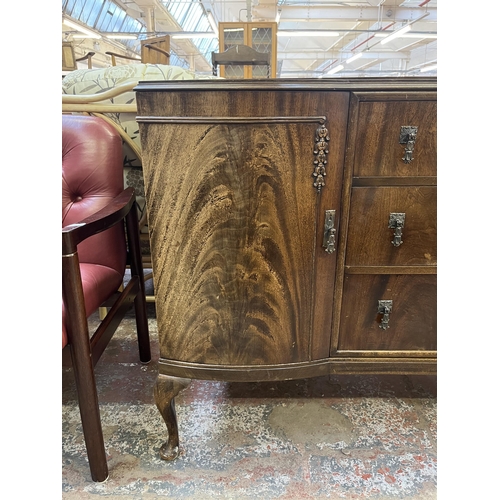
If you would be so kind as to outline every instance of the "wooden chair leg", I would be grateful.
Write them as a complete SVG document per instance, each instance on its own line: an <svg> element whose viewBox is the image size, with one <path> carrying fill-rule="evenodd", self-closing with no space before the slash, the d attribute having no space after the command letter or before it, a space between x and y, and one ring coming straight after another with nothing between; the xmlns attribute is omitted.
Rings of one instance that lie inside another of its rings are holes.
<svg viewBox="0 0 500 500"><path fill-rule="evenodd" d="M126 217L127 240L129 244L130 262L131 275L139 277L140 289L134 300L134 305L136 321L140 360L144 363L149 363L151 359L149 332L147 320L147 315L145 293L144 274L142 264L142 257L140 251L137 208L134 203L134 205Z"/></svg>
<svg viewBox="0 0 500 500"><path fill-rule="evenodd" d="M71 350L81 418L82 425L92 479L97 482L101 482L107 479L108 475L108 469L100 416L98 398L93 367L90 355L90 345L88 357L77 354L71 344Z"/></svg>
<svg viewBox="0 0 500 500"><path fill-rule="evenodd" d="M99 319L102 321L106 316L108 312L108 309L105 307L99 307Z"/></svg>
<svg viewBox="0 0 500 500"><path fill-rule="evenodd" d="M70 283L81 283L81 278L77 253L63 257L63 280L68 284L63 289L63 296L67 313L67 319L72 333L70 341L71 354L83 431L92 479L99 482L104 481L108 476L108 469L101 424L96 385L92 359L87 319L83 308L78 305L84 303L83 291L81 286L71 286Z"/></svg>

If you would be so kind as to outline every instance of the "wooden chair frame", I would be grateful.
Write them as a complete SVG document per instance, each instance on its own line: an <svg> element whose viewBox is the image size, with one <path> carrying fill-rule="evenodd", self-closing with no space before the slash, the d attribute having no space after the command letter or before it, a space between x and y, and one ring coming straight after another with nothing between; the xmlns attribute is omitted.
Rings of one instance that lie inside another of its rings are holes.
<svg viewBox="0 0 500 500"><path fill-rule="evenodd" d="M92 69L92 58L95 54L95 52L88 52L88 53L81 57L75 60L78 62L87 61L87 65L88 69Z"/></svg>
<svg viewBox="0 0 500 500"><path fill-rule="evenodd" d="M142 159L142 152L126 132L114 121L108 117L105 113L133 113L137 114L137 107L136 103L128 104L117 104L101 102L131 91L137 86L137 82L132 82L119 85L107 91L97 94L78 95L62 94L62 111L68 113L84 113L90 115L99 117L107 122L116 129L124 141L131 149L138 159ZM146 214L139 220L139 228L143 228L147 223L147 216ZM147 302L154 302L156 298L153 295L145 297ZM146 281L153 278L152 273L148 273L145 277ZM144 264L151 266L150 261Z"/></svg>
<svg viewBox="0 0 500 500"><path fill-rule="evenodd" d="M62 229L62 289L67 321L67 329L81 416L83 430L92 478L95 481L103 481L109 476L101 424L94 368L120 323L129 309L134 303L140 362L147 363L151 360L151 356L145 296L143 271L140 251L138 221L134 188L127 188L103 209L75 224L68 225ZM125 224L131 278L121 293L117 292L106 304L112 307L90 338L80 271L78 252L78 244L93 235L101 232L119 223Z"/></svg>
<svg viewBox="0 0 500 500"><path fill-rule="evenodd" d="M105 54L111 56L111 62L112 66L116 66L116 59L124 59L128 61L141 62L141 59L137 57L128 56L109 51L106 51Z"/></svg>

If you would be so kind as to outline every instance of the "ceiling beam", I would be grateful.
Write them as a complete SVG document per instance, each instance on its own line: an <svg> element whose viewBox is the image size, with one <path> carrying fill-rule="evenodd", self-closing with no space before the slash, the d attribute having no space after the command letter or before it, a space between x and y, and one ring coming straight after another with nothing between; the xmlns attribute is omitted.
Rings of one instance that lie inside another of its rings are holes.
<svg viewBox="0 0 500 500"><path fill-rule="evenodd" d="M293 52L289 51L282 53L280 53L278 48L278 59L283 60L291 59L292 60L312 60L317 59L321 60L338 59L346 60L352 56L353 54L349 52L329 51L304 50ZM390 51L392 52L374 52L368 51L363 53L362 60L381 59L410 59L410 53L398 51L399 52Z"/></svg>
<svg viewBox="0 0 500 500"><path fill-rule="evenodd" d="M381 11L377 8L371 7L367 8L357 7L331 6L292 6L282 5L281 11L280 23L294 21L317 22L324 22L334 19L337 21L376 21L380 20L385 21L399 22L416 20L424 14L429 13L425 18L425 22L437 22L437 9L433 8L426 9L422 8L403 8L385 9ZM258 17L259 8L255 7L253 12Z"/></svg>

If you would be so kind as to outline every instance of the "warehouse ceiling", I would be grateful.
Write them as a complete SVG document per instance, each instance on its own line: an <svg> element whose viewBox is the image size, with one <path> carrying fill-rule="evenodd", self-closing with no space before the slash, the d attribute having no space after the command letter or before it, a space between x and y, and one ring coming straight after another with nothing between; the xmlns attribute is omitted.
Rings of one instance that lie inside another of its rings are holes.
<svg viewBox="0 0 500 500"><path fill-rule="evenodd" d="M139 38L183 32L182 24L171 14L174 3L192 4L197 2L201 7L202 17L211 14L216 22L278 22L277 58L278 62L278 77L285 78L307 77L420 76L437 75L437 0L356 0L352 1L316 0L172 0L114 0L112 1L144 25L144 31ZM171 48L184 65L197 72L210 74L210 50L218 50L217 40L201 50L194 39L171 39ZM105 50L121 50L130 55L134 53L134 46L125 47L113 40L109 42L114 48ZM90 50L96 40L79 40L76 45L80 51ZM63 39L71 39L67 26L63 25ZM108 42L104 36L98 43L106 47ZM109 65L103 56L99 64ZM65 6L68 0L63 0L63 15ZM389 39L390 34L395 34L394 39Z"/></svg>

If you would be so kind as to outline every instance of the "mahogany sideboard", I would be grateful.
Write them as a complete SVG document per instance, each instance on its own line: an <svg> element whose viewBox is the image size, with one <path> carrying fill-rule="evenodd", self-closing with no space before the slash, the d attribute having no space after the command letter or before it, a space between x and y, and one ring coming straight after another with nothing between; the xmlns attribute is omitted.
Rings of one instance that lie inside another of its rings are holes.
<svg viewBox="0 0 500 500"><path fill-rule="evenodd" d="M435 78L330 79L210 80L140 82L136 88L141 142L160 348L159 372L155 390L156 403L166 423L169 436L160 453L165 460L177 457L179 444L174 398L193 378L232 381L286 380L338 373L436 374L437 360L436 308L437 244L436 192L437 188L437 83Z"/></svg>

